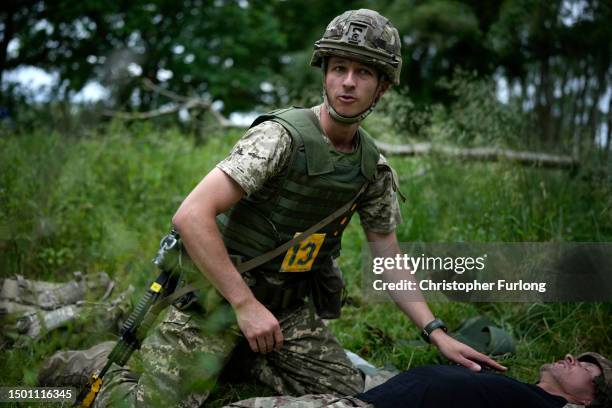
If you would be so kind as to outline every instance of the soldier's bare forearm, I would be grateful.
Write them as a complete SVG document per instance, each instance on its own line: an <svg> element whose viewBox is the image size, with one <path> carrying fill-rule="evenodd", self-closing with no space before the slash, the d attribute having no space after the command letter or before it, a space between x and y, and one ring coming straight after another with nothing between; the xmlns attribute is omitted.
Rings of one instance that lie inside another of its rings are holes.
<svg viewBox="0 0 612 408"><path fill-rule="evenodd" d="M247 303L254 300L254 296L232 263L221 237L216 221L217 214L226 211L243 197L244 191L239 185L222 171L215 168L202 180L186 198L180 206L172 220L180 235L184 245L192 260L201 272L234 307Z"/></svg>
<svg viewBox="0 0 612 408"><path fill-rule="evenodd" d="M180 233L183 244L192 260L206 279L210 281L221 294L234 308L254 300L254 296L234 266L224 245L219 231L214 220L194 220L183 225L175 225Z"/></svg>
<svg viewBox="0 0 612 408"><path fill-rule="evenodd" d="M407 292L403 291L388 291L389 295L403 312L421 329L435 318L419 290ZM366 231L373 257L385 257L392 258L401 252L395 233L384 234L368 231ZM384 272L383 279L387 282L398 282L404 279L413 279L413 276L405 270L390 269Z"/></svg>
<svg viewBox="0 0 612 408"><path fill-rule="evenodd" d="M278 321L255 297L234 266L224 245L214 217L210 214L200 217L178 215L174 220L176 226L183 239L183 243L192 260L203 274L217 289L234 308L238 325L254 352L267 353L282 347L283 338Z"/></svg>
<svg viewBox="0 0 612 408"><path fill-rule="evenodd" d="M238 184L220 169L215 168L202 180L183 202L173 218L173 222L181 236L185 247L195 265L233 307L236 314L236 320L240 329L245 336L253 352L268 353L283 346L283 338L279 323L273 314L257 300L231 261L216 223L217 214L225 212L241 199L245 193Z"/></svg>

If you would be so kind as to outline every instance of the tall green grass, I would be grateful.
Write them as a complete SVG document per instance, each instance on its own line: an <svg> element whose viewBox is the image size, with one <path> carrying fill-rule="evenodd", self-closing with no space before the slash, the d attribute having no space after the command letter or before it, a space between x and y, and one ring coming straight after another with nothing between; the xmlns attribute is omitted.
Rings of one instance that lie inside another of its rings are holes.
<svg viewBox="0 0 612 408"><path fill-rule="evenodd" d="M141 288L156 274L151 262L161 237L168 231L174 210L199 180L228 153L241 132L220 133L203 145L173 130L159 131L145 125L125 126L111 125L79 138L41 132L0 137L0 274L4 277L20 274L33 279L68 280L72 271L105 271L117 280L120 289L131 283ZM453 242L552 241L612 241L612 196L609 185L599 184L559 171L549 171L520 167L507 163L468 163L432 157L416 159L394 158L390 160L399 175L402 190L408 199L402 206L403 223L398 229L399 241ZM500 304L451 302L431 304L434 313L446 320L451 329L475 314L486 314L518 340L517 355L502 360L516 377L533 382L540 364L559 358L566 353L593 349L612 356L611 303ZM351 298L342 318L329 325L343 345L380 365L391 363L400 369L442 361L437 352L418 340L418 330L390 304L366 304L361 297L361 246L366 242L357 221L352 223L344 237L341 261ZM87 347L111 334L93 337L82 325L51 335L43 341L23 348L0 351L0 384L34 384L39 362L57 349ZM262 388L223 388L215 394L216 406L228 401L227 395L238 398L265 392Z"/></svg>
<svg viewBox="0 0 612 408"><path fill-rule="evenodd" d="M160 237L169 229L171 216L186 194L206 174L231 146L237 135L229 135L211 141L206 148L196 147L194 142L173 131L159 133L143 125L131 129L111 127L88 137L73 139L55 134L35 134L0 139L1 160L0 165L0 239L3 257L0 264L5 274L20 273L31 276L52 276L77 269L107 269L113 275L119 270L147 264Z"/></svg>
<svg viewBox="0 0 612 408"><path fill-rule="evenodd" d="M559 170L542 170L505 163L471 163L432 157L425 159L390 158L390 162L397 171L401 182L401 189L408 199L402 206L403 222L397 230L399 242L550 242L610 242L612 238L612 219L610 212L612 197L610 185L593 183ZM596 350L609 356L612 352L612 303L470 303L450 302L430 304L434 314L443 318L452 330L467 318L480 314L488 315L499 326L510 332L517 341L517 354L502 359L502 363L510 367L509 374L527 381L535 381L541 364L560 358L569 352L576 353L587 350ZM419 341L419 331L391 304L363 304L360 300L360 257L356 256L365 238L356 222L351 226L343 242L344 251L341 257L353 301L344 309L345 317L331 326L343 344L380 365L392 362L400 369L444 361L436 350Z"/></svg>

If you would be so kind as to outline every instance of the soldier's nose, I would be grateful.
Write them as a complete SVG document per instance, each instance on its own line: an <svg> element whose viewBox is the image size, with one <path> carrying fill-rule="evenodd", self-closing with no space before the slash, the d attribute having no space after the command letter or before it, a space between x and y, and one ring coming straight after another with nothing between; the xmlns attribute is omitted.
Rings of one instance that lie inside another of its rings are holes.
<svg viewBox="0 0 612 408"><path fill-rule="evenodd" d="M343 82L343 85L348 88L356 86L355 85L354 71L350 70L349 71L346 75Z"/></svg>

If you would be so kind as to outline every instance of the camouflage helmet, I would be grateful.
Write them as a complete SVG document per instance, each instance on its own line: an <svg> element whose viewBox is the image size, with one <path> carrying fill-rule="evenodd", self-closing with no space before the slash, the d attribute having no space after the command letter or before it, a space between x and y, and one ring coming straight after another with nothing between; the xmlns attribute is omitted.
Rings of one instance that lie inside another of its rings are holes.
<svg viewBox="0 0 612 408"><path fill-rule="evenodd" d="M311 66L322 67L324 57L335 56L342 56L357 60L366 64L374 66L386 75L393 84L398 85L399 81L402 62L400 50L401 43L398 31L387 19L375 11L367 9L361 9L347 11L333 19L326 29L323 37L314 43L314 51L310 62Z"/></svg>
<svg viewBox="0 0 612 408"><path fill-rule="evenodd" d="M602 372L601 376L597 379L595 393L595 400L588 406L597 407L608 407L612 405L612 361L597 353L593 352L586 352L577 357L577 361L583 361L595 364L600 368Z"/></svg>

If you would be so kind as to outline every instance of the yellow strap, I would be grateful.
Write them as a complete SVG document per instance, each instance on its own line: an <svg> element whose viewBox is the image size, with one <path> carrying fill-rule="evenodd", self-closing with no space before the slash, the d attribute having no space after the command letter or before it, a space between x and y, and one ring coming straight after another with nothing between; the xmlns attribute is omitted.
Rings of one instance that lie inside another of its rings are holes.
<svg viewBox="0 0 612 408"><path fill-rule="evenodd" d="M102 384L102 379L97 377L98 376L94 375L92 384L88 393L81 404L81 407L88 408L92 405L95 398L99 392Z"/></svg>

